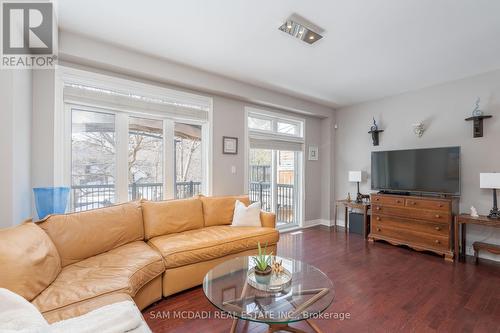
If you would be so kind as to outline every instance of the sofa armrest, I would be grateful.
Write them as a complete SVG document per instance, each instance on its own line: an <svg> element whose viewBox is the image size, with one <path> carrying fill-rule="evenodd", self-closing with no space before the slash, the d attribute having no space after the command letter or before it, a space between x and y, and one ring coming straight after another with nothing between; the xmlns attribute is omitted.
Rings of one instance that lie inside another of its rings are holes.
<svg viewBox="0 0 500 333"><path fill-rule="evenodd" d="M262 227L275 228L276 226L276 214L271 212L269 212L261 211L260 214L261 223Z"/></svg>

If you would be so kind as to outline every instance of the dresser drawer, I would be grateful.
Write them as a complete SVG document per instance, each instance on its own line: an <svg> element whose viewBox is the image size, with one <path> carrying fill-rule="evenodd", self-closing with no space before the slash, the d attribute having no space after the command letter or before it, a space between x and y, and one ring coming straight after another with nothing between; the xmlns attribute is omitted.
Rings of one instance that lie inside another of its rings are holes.
<svg viewBox="0 0 500 333"><path fill-rule="evenodd" d="M414 232L418 232L427 233L427 234L437 236L449 238L450 232L450 225L445 224L422 221L411 220L402 218L395 217L391 217L375 214L373 214L372 219L372 224L380 226L385 226L396 229L402 229Z"/></svg>
<svg viewBox="0 0 500 333"><path fill-rule="evenodd" d="M428 248L441 250L445 250L449 249L449 236L434 235L413 230L392 226L388 223L384 223L372 222L371 227L371 233L374 237L379 236L390 238L407 245L417 247L420 245Z"/></svg>
<svg viewBox="0 0 500 333"><path fill-rule="evenodd" d="M405 204L405 199L401 197L384 195L373 195L372 194L371 199L372 204L392 205L397 206L404 206Z"/></svg>
<svg viewBox="0 0 500 333"><path fill-rule="evenodd" d="M435 222L446 224L450 224L452 220L451 216L448 212L442 211L435 211L415 209L410 208L406 207L394 207L384 206L373 204L372 207L372 214L393 216L410 218Z"/></svg>
<svg viewBox="0 0 500 333"><path fill-rule="evenodd" d="M443 211L447 212L451 210L450 203L451 202L445 201L436 200L428 199L424 199L410 198L405 200L405 205L408 207L421 209L425 209Z"/></svg>

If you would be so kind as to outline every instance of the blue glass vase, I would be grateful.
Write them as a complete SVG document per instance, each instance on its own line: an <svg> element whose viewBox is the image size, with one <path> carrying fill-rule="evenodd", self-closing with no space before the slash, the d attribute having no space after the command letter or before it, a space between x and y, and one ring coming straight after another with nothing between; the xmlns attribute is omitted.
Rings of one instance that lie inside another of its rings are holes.
<svg viewBox="0 0 500 333"><path fill-rule="evenodd" d="M42 188L33 188L35 200L35 204L39 218L42 219L51 214L62 214L66 212L70 188L68 187L44 187Z"/></svg>

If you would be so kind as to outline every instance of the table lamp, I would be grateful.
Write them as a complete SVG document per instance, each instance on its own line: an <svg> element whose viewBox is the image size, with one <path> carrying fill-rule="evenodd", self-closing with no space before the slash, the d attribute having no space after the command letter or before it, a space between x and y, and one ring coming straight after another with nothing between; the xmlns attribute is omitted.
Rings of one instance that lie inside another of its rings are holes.
<svg viewBox="0 0 500 333"><path fill-rule="evenodd" d="M487 189L493 189L493 207L490 212L488 216L489 218L498 219L500 218L500 212L497 206L497 198L496 189L500 189L500 173L480 173L480 188Z"/></svg>
<svg viewBox="0 0 500 333"><path fill-rule="evenodd" d="M359 186L359 184L362 180L362 172L360 171L349 171L349 182L357 182L357 190L356 203L361 203L362 201L362 197L360 193Z"/></svg>

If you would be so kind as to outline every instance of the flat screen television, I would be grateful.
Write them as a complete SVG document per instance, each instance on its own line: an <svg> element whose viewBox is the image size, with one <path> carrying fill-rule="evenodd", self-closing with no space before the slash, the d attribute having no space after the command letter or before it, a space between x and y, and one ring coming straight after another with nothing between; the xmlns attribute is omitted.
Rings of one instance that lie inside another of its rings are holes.
<svg viewBox="0 0 500 333"><path fill-rule="evenodd" d="M445 147L439 148L402 150L372 152L371 157L371 186L373 190L378 190L384 192L403 192L429 194L460 195L460 147Z"/></svg>

